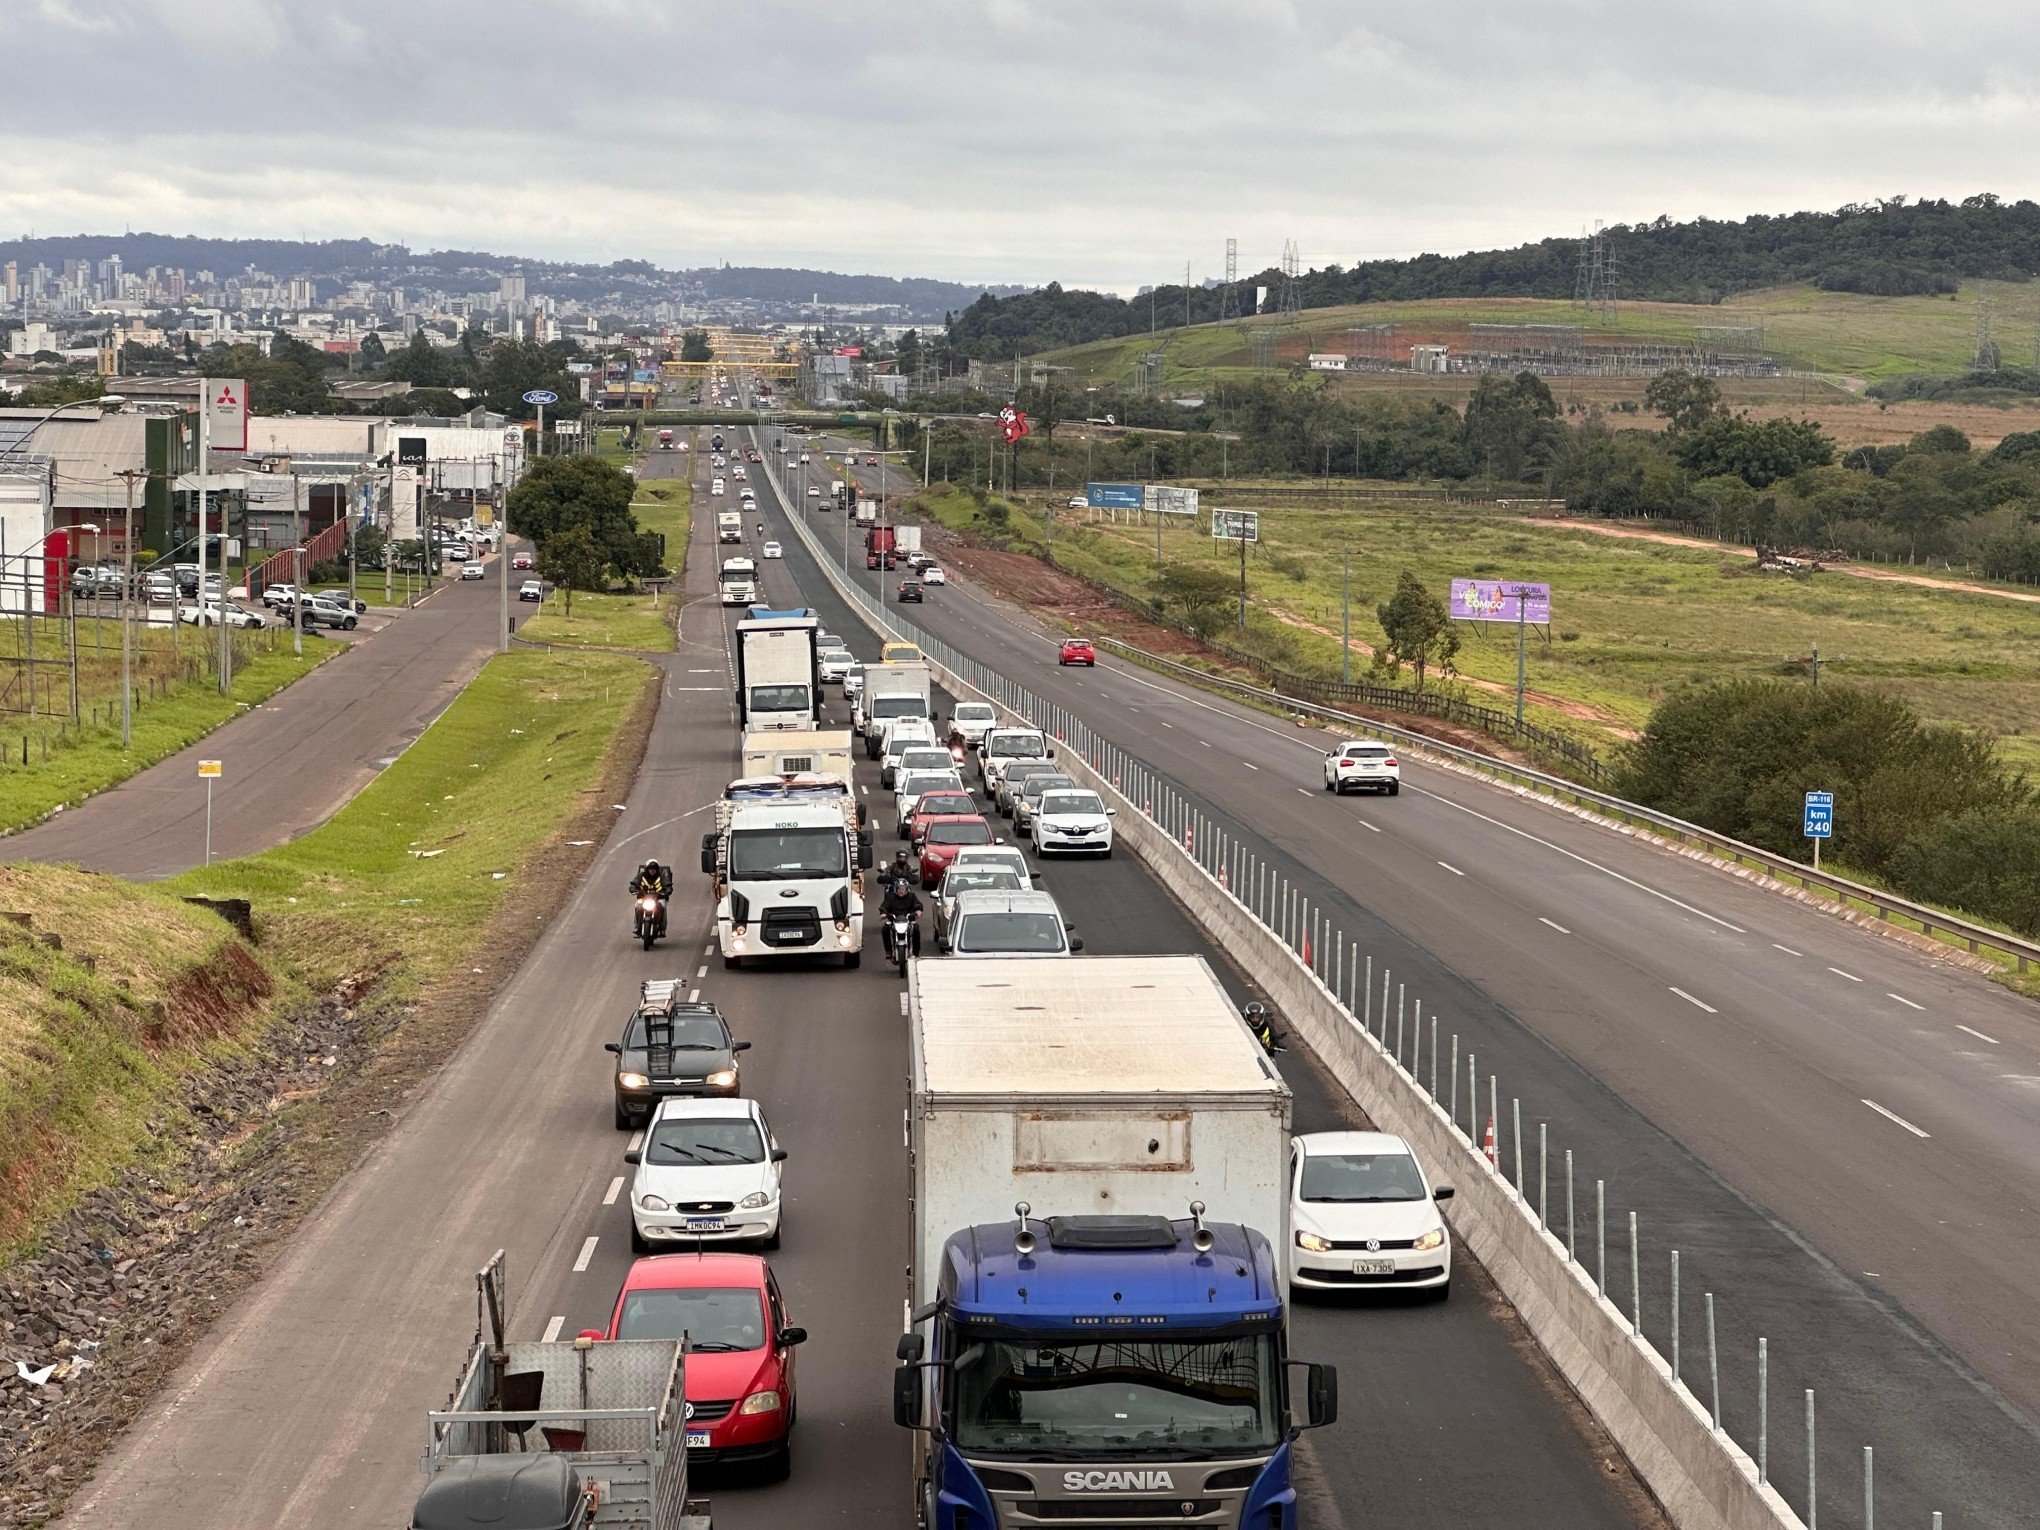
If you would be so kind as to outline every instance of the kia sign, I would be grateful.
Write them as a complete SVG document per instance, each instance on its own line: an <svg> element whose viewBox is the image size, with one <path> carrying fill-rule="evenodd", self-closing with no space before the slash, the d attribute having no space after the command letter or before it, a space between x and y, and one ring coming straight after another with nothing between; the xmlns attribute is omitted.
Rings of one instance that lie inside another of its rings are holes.
<svg viewBox="0 0 2040 1530"><path fill-rule="evenodd" d="M1145 486L1133 484L1089 483L1086 487L1087 506L1094 509L1145 509Z"/></svg>
<svg viewBox="0 0 2040 1530"><path fill-rule="evenodd" d="M1199 490L1192 488L1184 488L1155 485L1146 489L1147 507L1158 514L1193 516L1199 513Z"/></svg>
<svg viewBox="0 0 2040 1530"><path fill-rule="evenodd" d="M1251 511L1214 509L1211 513L1211 533L1214 539L1258 543L1258 512Z"/></svg>
<svg viewBox="0 0 2040 1530"><path fill-rule="evenodd" d="M1551 589L1549 583L1500 580L1454 579L1451 586L1450 615L1455 619L1465 620L1522 622L1541 625L1550 623Z"/></svg>
<svg viewBox="0 0 2040 1530"><path fill-rule="evenodd" d="M543 406L555 404L559 401L559 395L550 390L536 389L523 393L522 401L535 406Z"/></svg>
<svg viewBox="0 0 2040 1530"><path fill-rule="evenodd" d="M245 452L247 448L248 395L245 381L241 379L206 379L201 383L208 446L212 450Z"/></svg>

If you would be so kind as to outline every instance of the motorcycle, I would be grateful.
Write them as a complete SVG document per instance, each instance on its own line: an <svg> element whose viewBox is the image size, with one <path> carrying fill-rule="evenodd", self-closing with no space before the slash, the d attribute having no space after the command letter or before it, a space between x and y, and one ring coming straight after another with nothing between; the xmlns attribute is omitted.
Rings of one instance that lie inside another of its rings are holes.
<svg viewBox="0 0 2040 1530"><path fill-rule="evenodd" d="M950 746L949 752L953 761L961 771L966 758L966 751L965 746L959 744Z"/></svg>
<svg viewBox="0 0 2040 1530"><path fill-rule="evenodd" d="M1243 1006L1242 1015L1257 1040L1270 1056L1286 1051L1284 1044L1287 1032L1273 1025L1273 1011L1265 1004L1255 1001Z"/></svg>
<svg viewBox="0 0 2040 1530"><path fill-rule="evenodd" d="M640 939L644 950L651 950L655 942L666 933L666 904L663 898L655 894L642 894L635 898L633 936Z"/></svg>
<svg viewBox="0 0 2040 1530"><path fill-rule="evenodd" d="M905 977L909 958L918 947L919 926L917 917L906 913L887 913L883 927L886 957L895 964L900 976Z"/></svg>

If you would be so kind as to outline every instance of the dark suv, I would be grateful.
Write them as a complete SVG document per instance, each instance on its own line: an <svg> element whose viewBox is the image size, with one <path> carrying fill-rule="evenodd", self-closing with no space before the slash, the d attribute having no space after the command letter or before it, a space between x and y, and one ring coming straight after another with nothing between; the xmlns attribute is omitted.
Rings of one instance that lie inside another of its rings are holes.
<svg viewBox="0 0 2040 1530"><path fill-rule="evenodd" d="M737 1096L741 1091L736 1054L749 1049L751 1043L735 1041L724 1019L712 1004L701 1002L674 1002L650 991L631 1016L621 1040L604 1044L616 1058L614 1082L614 1124L620 1131L647 1124L659 1099L671 1096ZM647 990L668 986L647 983Z"/></svg>

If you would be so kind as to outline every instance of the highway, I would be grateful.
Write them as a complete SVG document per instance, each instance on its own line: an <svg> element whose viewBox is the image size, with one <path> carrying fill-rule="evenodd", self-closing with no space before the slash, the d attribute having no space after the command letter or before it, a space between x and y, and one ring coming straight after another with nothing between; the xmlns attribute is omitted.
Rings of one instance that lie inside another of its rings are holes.
<svg viewBox="0 0 2040 1530"><path fill-rule="evenodd" d="M488 578L474 582L450 581L413 609L371 608L359 632L342 638L307 632L305 643L344 642L350 649L177 754L35 827L0 841L0 859L72 863L145 881L173 875L202 863L205 851L206 793L196 774L198 759L219 759L224 769L213 798L212 851L216 860L243 856L297 838L327 819L424 730L470 680L494 646L502 559L491 558Z"/></svg>
<svg viewBox="0 0 2040 1530"><path fill-rule="evenodd" d="M1755 1446L1754 1352L1759 1335L1770 1340L1772 1471L1803 1499L1804 1452L1796 1421L1805 1387L1819 1396L1822 1478L1835 1484L1860 1474L1860 1446L1877 1446L1879 1507L1910 1524L1941 1508L1955 1525L2040 1523L2040 1265L2039 1021L2031 1005L1955 963L1936 960L1704 865L1407 755L1400 797L1335 799L1322 793L1318 759L1331 740L1109 660L1094 671L1057 669L1053 641L1035 619L960 579L904 616L1071 712L1175 780L1263 860L1287 869L1306 894L1479 1056L1481 1075L1499 1074L1503 1115L1520 1095L1533 1156L1536 1123L1549 1121L1554 1158L1574 1149L1586 1208L1597 1177L1607 1181L1611 1270L1627 1307L1627 1212L1640 1213L1645 1322L1667 1348L1670 1250L1682 1252L1686 1377L1704 1392L1701 1293L1717 1293L1726 1424L1744 1445ZM808 511L828 547L841 545L837 516ZM873 580L853 548L852 576Z"/></svg>
<svg viewBox="0 0 2040 1530"><path fill-rule="evenodd" d="M762 1100L790 1154L784 1249L774 1257L793 1319L814 1336L798 1353L800 1400L793 1478L777 1487L699 1477L723 1527L907 1523L906 1438L891 1424L888 1387L906 1247L902 987L888 967L726 971L708 955L708 889L691 864L701 813L734 769L736 742L725 647L731 617L711 602L713 518L697 515L681 633L645 765L594 867L462 1050L310 1219L263 1282L223 1319L82 1492L68 1518L77 1526L196 1530L399 1524L416 1494L423 1411L444 1399L474 1325L473 1271L499 1246L507 1251L514 1333L528 1338L600 1323L629 1261L622 1153L629 1139L611 1126L608 1040L618 1034L644 977L680 976L720 1005L745 1040L745 1091ZM1463 1264L1449 1304L1306 1304L1296 1318L1293 1352L1343 1365L1343 1421L1307 1441L1303 1471L1314 1526L1448 1525L1592 1530L1663 1523L1474 1271ZM1052 868L1044 879L1096 952L1200 950L1246 992L1130 856ZM628 942L623 890L630 869L649 853L674 863L680 878L671 939L649 954ZM793 559L764 564L765 596L779 604L807 600L865 656L877 646ZM1303 1130L1346 1124L1348 1117L1305 1057L1285 1058Z"/></svg>

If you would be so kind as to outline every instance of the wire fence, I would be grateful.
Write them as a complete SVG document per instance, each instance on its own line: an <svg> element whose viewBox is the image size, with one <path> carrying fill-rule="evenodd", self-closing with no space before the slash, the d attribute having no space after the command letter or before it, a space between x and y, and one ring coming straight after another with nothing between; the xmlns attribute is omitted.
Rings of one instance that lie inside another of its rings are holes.
<svg viewBox="0 0 2040 1530"><path fill-rule="evenodd" d="M1752 1353L1724 1355L1718 1337L1726 1319L1713 1291L1677 1249L1646 1277L1639 1212L1615 1208L1612 1251L1607 1177L1588 1175L1573 1150L1553 1141L1553 1122L1507 1090L1439 1011L1344 926L1283 863L1143 759L1103 736L1082 718L908 621L834 561L798 513L786 516L831 581L877 628L910 642L969 687L1076 753L1135 812L1157 829L1321 984L1347 1023L1391 1061L1401 1081L1444 1112L1454 1132L1540 1230L1562 1240L1567 1261L1587 1274L1596 1293L1627 1313L1632 1334L1661 1358L1674 1384L1703 1407L1724 1444L1734 1439L1722 1418L1737 1376L1753 1377L1754 1392L1736 1412L1755 1421L1740 1444L1760 1486L1799 1490L1801 1483L1771 1480L1775 1444L1804 1471L1797 1518L1808 1530L1818 1530L1820 1496L1816 1390L1802 1387L1773 1427L1772 1354L1768 1336L1757 1335ZM1860 1526L1875 1530L1875 1455L1868 1444L1861 1446ZM1828 1492L1831 1510L1857 1497L1852 1472L1847 1489ZM1944 1530L1943 1513L1935 1510L1930 1525ZM767 472L779 483L768 451Z"/></svg>

